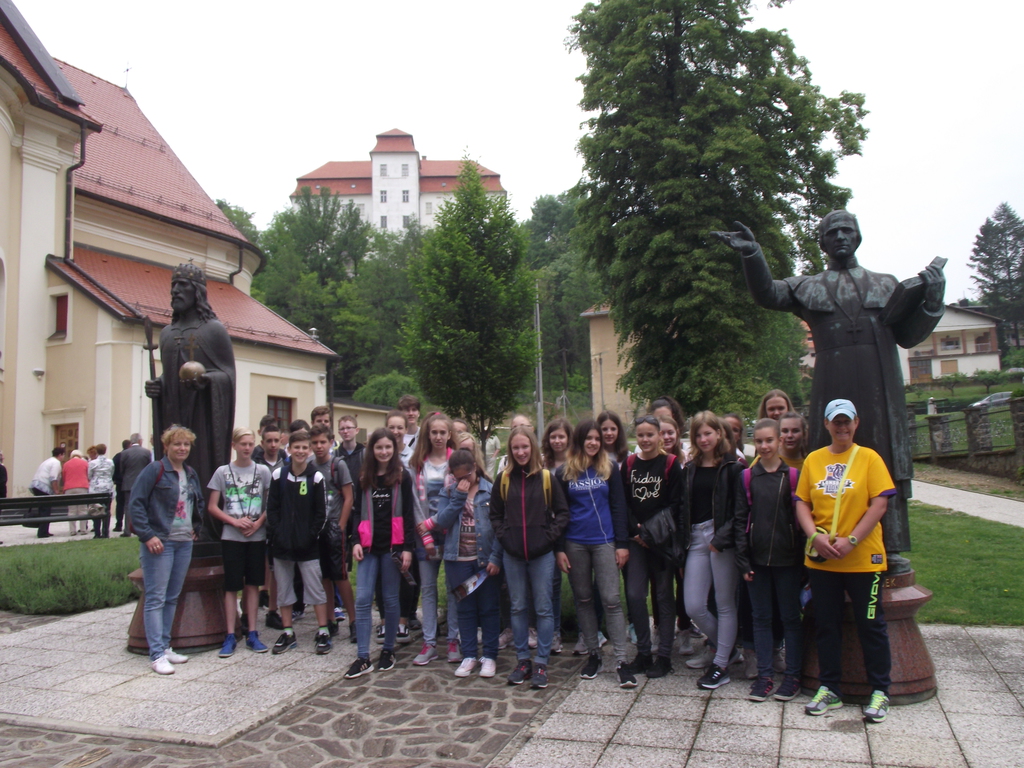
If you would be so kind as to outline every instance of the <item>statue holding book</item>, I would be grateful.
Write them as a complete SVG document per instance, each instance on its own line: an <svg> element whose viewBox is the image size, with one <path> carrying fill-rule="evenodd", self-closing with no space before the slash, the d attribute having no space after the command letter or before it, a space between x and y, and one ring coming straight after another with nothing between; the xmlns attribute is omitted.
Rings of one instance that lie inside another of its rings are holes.
<svg viewBox="0 0 1024 768"><path fill-rule="evenodd" d="M856 217L842 209L825 215L819 227L819 241L828 258L827 269L819 274L775 280L751 230L736 221L737 231L711 234L740 253L747 284L756 303L765 308L791 311L809 325L815 346L815 368L809 416L810 449L820 448L830 442L824 427L824 406L831 400L844 397L856 404L860 416L857 443L875 449L883 458L898 489L882 521L890 575L909 570L908 562L897 553L910 550L907 501L910 497L913 469L904 386L896 345L910 349L929 337L944 312L944 259L937 258L917 276L900 283L891 275L869 271L858 264L855 253L862 240Z"/></svg>

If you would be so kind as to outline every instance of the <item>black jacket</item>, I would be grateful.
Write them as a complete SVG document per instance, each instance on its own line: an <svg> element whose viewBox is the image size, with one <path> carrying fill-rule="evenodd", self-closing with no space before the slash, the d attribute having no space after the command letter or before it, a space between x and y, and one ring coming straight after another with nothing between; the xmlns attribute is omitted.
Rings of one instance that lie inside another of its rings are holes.
<svg viewBox="0 0 1024 768"><path fill-rule="evenodd" d="M734 535L734 524L736 484L741 475L743 467L739 463L735 454L730 453L725 456L718 468L712 503L712 516L715 531L712 544L717 550L722 551L735 546ZM681 501L680 522L680 531L688 549L690 541L690 510L693 481L697 466L696 461L692 461L684 467L684 488Z"/></svg>
<svg viewBox="0 0 1024 768"><path fill-rule="evenodd" d="M325 526L327 509L326 482L310 461L301 475L293 478L291 465L285 465L274 471L268 495L267 510L267 535L273 558L301 562L319 558L318 536ZM305 493L301 493L303 480L306 484Z"/></svg>
<svg viewBox="0 0 1024 768"><path fill-rule="evenodd" d="M767 472L760 462L750 469L750 495L752 504L748 503L742 472L737 479L735 498L734 532L737 551L736 560L741 573L749 573L753 564L765 566L789 566L803 564L805 538L796 520L793 496L796 489L791 485L789 468L784 462L776 472Z"/></svg>
<svg viewBox="0 0 1024 768"><path fill-rule="evenodd" d="M500 470L493 484L490 506L490 517L495 536L506 553L525 560L538 557L552 551L569 522L569 509L560 481L550 472L551 496L550 510L544 495L542 470L529 476L517 465ZM508 499L503 499L501 493L502 475L509 472Z"/></svg>

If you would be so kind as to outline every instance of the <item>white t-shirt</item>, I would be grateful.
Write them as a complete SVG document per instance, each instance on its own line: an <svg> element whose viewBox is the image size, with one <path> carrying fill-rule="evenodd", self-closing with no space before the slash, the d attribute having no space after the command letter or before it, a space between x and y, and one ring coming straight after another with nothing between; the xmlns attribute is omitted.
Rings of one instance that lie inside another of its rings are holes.
<svg viewBox="0 0 1024 768"><path fill-rule="evenodd" d="M219 467L215 472L208 485L208 489L219 491L221 498L221 509L236 520L245 517L254 520L258 519L264 510L271 480L271 471L266 465L254 462L246 467L239 467L233 463ZM232 525L224 525L221 536L222 540L243 542L262 541L266 539L266 530L264 526L248 537Z"/></svg>
<svg viewBox="0 0 1024 768"><path fill-rule="evenodd" d="M53 494L53 483L59 482L62 472L62 465L59 459L55 457L50 457L40 464L29 486L47 494Z"/></svg>

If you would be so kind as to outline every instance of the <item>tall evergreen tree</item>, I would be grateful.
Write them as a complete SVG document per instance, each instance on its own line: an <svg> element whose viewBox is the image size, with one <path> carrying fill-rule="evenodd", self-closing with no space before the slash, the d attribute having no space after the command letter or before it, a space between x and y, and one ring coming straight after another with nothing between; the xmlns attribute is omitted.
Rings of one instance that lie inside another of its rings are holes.
<svg viewBox="0 0 1024 768"><path fill-rule="evenodd" d="M787 385L770 372L770 362L796 355L791 318L756 308L746 292L738 257L708 236L711 230L728 229L739 219L756 231L776 277L790 276L798 262L821 266L813 229L820 214L845 205L850 192L831 183L838 157L858 153L863 136L863 96L844 92L837 98L823 97L785 32L748 28L750 0L604 0L599 4L588 3L576 18L570 43L587 57L582 108L594 114L579 145L584 161L578 232L584 251L594 262L610 292L612 316L631 368L623 382L637 399L671 393L687 408L749 406L768 387Z"/></svg>
<svg viewBox="0 0 1024 768"><path fill-rule="evenodd" d="M435 228L425 235L422 254L410 263L409 280L420 302L411 312L404 331L402 352L427 398L450 414L463 416L475 432L486 438L498 422L515 407L519 390L527 380L536 357L536 338L531 327L533 290L525 263L526 243L521 228L516 224L505 197L487 196L475 164L465 159L452 200L444 204L437 215Z"/></svg>
<svg viewBox="0 0 1024 768"><path fill-rule="evenodd" d="M981 301L992 314L999 316L1005 321L1001 328L1000 343L1004 351L1009 347L1006 329L1011 328L1013 339L1020 339L1021 325L1024 321L1024 224L1013 208L1004 202L998 206L992 217L988 218L979 230L970 259L971 265L976 273L972 278L977 286Z"/></svg>

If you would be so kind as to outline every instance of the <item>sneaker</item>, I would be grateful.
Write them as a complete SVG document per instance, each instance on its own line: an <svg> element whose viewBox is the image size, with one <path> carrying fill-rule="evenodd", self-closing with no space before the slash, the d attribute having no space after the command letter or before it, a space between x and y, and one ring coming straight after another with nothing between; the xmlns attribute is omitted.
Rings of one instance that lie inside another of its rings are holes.
<svg viewBox="0 0 1024 768"><path fill-rule="evenodd" d="M698 687L707 690L714 690L731 682L728 670L712 664L704 675L698 680Z"/></svg>
<svg viewBox="0 0 1024 768"><path fill-rule="evenodd" d="M411 633L407 625L399 624L396 636L396 642L403 644L408 644L411 640Z"/></svg>
<svg viewBox="0 0 1024 768"><path fill-rule="evenodd" d="M230 658L234 653L237 646L237 639L234 633L227 634L219 654L219 658Z"/></svg>
<svg viewBox="0 0 1024 768"><path fill-rule="evenodd" d="M734 646L727 663L727 667L739 662L744 658L739 647Z"/></svg>
<svg viewBox="0 0 1024 768"><path fill-rule="evenodd" d="M699 639L704 637L703 633L700 630L691 619L689 630L692 638Z"/></svg>
<svg viewBox="0 0 1024 768"><path fill-rule="evenodd" d="M471 657L464 658L454 673L456 677L462 678L469 677L475 669L478 663L476 659Z"/></svg>
<svg viewBox="0 0 1024 768"><path fill-rule="evenodd" d="M572 651L572 656L580 656L588 654L588 650L584 639L581 633Z"/></svg>
<svg viewBox="0 0 1024 768"><path fill-rule="evenodd" d="M460 649L460 645L458 640L451 640L448 642L447 657L448 663L460 663L463 659Z"/></svg>
<svg viewBox="0 0 1024 768"><path fill-rule="evenodd" d="M536 689L545 689L548 685L547 666L542 664L537 664L533 671L531 688Z"/></svg>
<svg viewBox="0 0 1024 768"><path fill-rule="evenodd" d="M189 658L188 656L174 652L172 648L167 648L164 653L164 657L171 663L176 665L180 664L184 664L188 662Z"/></svg>
<svg viewBox="0 0 1024 768"><path fill-rule="evenodd" d="M334 617L335 621L339 622L345 620L346 614L344 608L340 606L336 606L334 610Z"/></svg>
<svg viewBox="0 0 1024 768"><path fill-rule="evenodd" d="M863 710L864 721L868 723L879 723L885 720L889 712L890 703L889 698L885 693L880 690L873 690L869 704Z"/></svg>
<svg viewBox="0 0 1024 768"><path fill-rule="evenodd" d="M418 666L425 666L431 661L437 658L438 654L435 646L425 643L424 644L419 654L415 656L412 663Z"/></svg>
<svg viewBox="0 0 1024 768"><path fill-rule="evenodd" d="M821 686L808 704L805 705L805 714L813 716L818 716L824 714L830 710L841 708L843 705L841 698L825 686Z"/></svg>
<svg viewBox="0 0 1024 768"><path fill-rule="evenodd" d="M329 633L317 632L314 645L316 655L325 655L331 652L332 646L331 638Z"/></svg>
<svg viewBox="0 0 1024 768"><path fill-rule="evenodd" d="M580 673L581 678L590 680L595 678L602 668L603 664L600 654L596 653L590 653L586 663Z"/></svg>
<svg viewBox="0 0 1024 768"><path fill-rule="evenodd" d="M528 659L524 659L519 661L508 677L507 680L510 685L520 685L526 680L532 677L533 673L532 661Z"/></svg>
<svg viewBox="0 0 1024 768"><path fill-rule="evenodd" d="M328 621L328 633L331 638L337 636L339 629L339 625L337 621Z"/></svg>
<svg viewBox="0 0 1024 768"><path fill-rule="evenodd" d="M761 702L765 701L771 694L774 688L774 682L772 678L758 677L752 684L747 698L752 701Z"/></svg>
<svg viewBox="0 0 1024 768"><path fill-rule="evenodd" d="M305 614L304 609L292 610L292 617L293 621L297 621L303 618Z"/></svg>
<svg viewBox="0 0 1024 768"><path fill-rule="evenodd" d="M796 697L800 691L800 683L797 677L791 676L785 676L782 682L774 694L773 699L780 701L789 701Z"/></svg>
<svg viewBox="0 0 1024 768"><path fill-rule="evenodd" d="M498 646L499 650L503 650L514 642L514 637L512 629L510 627L505 629L500 633Z"/></svg>
<svg viewBox="0 0 1024 768"><path fill-rule="evenodd" d="M265 619L265 624L267 628L278 630L283 630L284 626L280 615L278 611L268 610Z"/></svg>
<svg viewBox="0 0 1024 768"><path fill-rule="evenodd" d="M631 622L628 626L627 631L628 638L630 643L636 644L637 638L634 625Z"/></svg>
<svg viewBox="0 0 1024 768"><path fill-rule="evenodd" d="M679 654L685 656L692 656L695 652L692 643L692 638L689 632L684 630L679 632L678 638L679 648Z"/></svg>
<svg viewBox="0 0 1024 768"><path fill-rule="evenodd" d="M495 676L496 672L496 661L497 660L485 657L481 661L481 666L479 676L483 678L491 678Z"/></svg>
<svg viewBox="0 0 1024 768"><path fill-rule="evenodd" d="M377 663L377 671L389 671L395 668L395 657L394 652L385 649L382 650Z"/></svg>
<svg viewBox="0 0 1024 768"><path fill-rule="evenodd" d="M246 641L246 647L251 651L258 653L265 653L270 650L260 639L256 631L250 631L247 636Z"/></svg>
<svg viewBox="0 0 1024 768"><path fill-rule="evenodd" d="M376 632L375 638L377 643L383 644L385 637L385 625L382 621L378 626Z"/></svg>
<svg viewBox="0 0 1024 768"><path fill-rule="evenodd" d="M776 673L780 674L784 674L786 669L786 660L784 647L781 647L774 649L773 656L773 668Z"/></svg>
<svg viewBox="0 0 1024 768"><path fill-rule="evenodd" d="M759 677L757 657L755 651L751 649L745 649L743 652L743 673L745 678L751 680L755 680Z"/></svg>
<svg viewBox="0 0 1024 768"><path fill-rule="evenodd" d="M368 658L357 658L352 664L344 677L347 679L352 679L373 672L375 669Z"/></svg>
<svg viewBox="0 0 1024 768"><path fill-rule="evenodd" d="M653 657L649 654L638 653L631 665L632 671L637 674L645 674L653 664Z"/></svg>
<svg viewBox="0 0 1024 768"><path fill-rule="evenodd" d="M645 673L648 678L658 678L663 677L672 672L673 668L669 658L659 655L648 668Z"/></svg>
<svg viewBox="0 0 1024 768"><path fill-rule="evenodd" d="M560 632L555 632L552 641L550 649L550 653L557 655L562 654L563 648Z"/></svg>
<svg viewBox="0 0 1024 768"><path fill-rule="evenodd" d="M273 646L272 652L275 656L297 648L297 641L294 632L283 632Z"/></svg>
<svg viewBox="0 0 1024 768"><path fill-rule="evenodd" d="M154 672L160 675L170 675L175 673L174 667L169 660L164 656L162 656L151 662L151 666Z"/></svg>
<svg viewBox="0 0 1024 768"><path fill-rule="evenodd" d="M530 649L536 649L538 645L538 641L537 630L534 628L529 628L529 634L528 645Z"/></svg>
<svg viewBox="0 0 1024 768"><path fill-rule="evenodd" d="M715 650L709 647L705 647L704 651L685 661L685 666L690 669L705 669L713 663L715 654Z"/></svg>
<svg viewBox="0 0 1024 768"><path fill-rule="evenodd" d="M608 641L601 631L598 631L598 647L599 649L605 645Z"/></svg>
<svg viewBox="0 0 1024 768"><path fill-rule="evenodd" d="M422 623L418 618L412 617L408 619L407 625L411 631L422 631Z"/></svg>
<svg viewBox="0 0 1024 768"><path fill-rule="evenodd" d="M637 687L637 681L630 665L624 662L618 662L616 670L619 681L619 687L625 689Z"/></svg>

